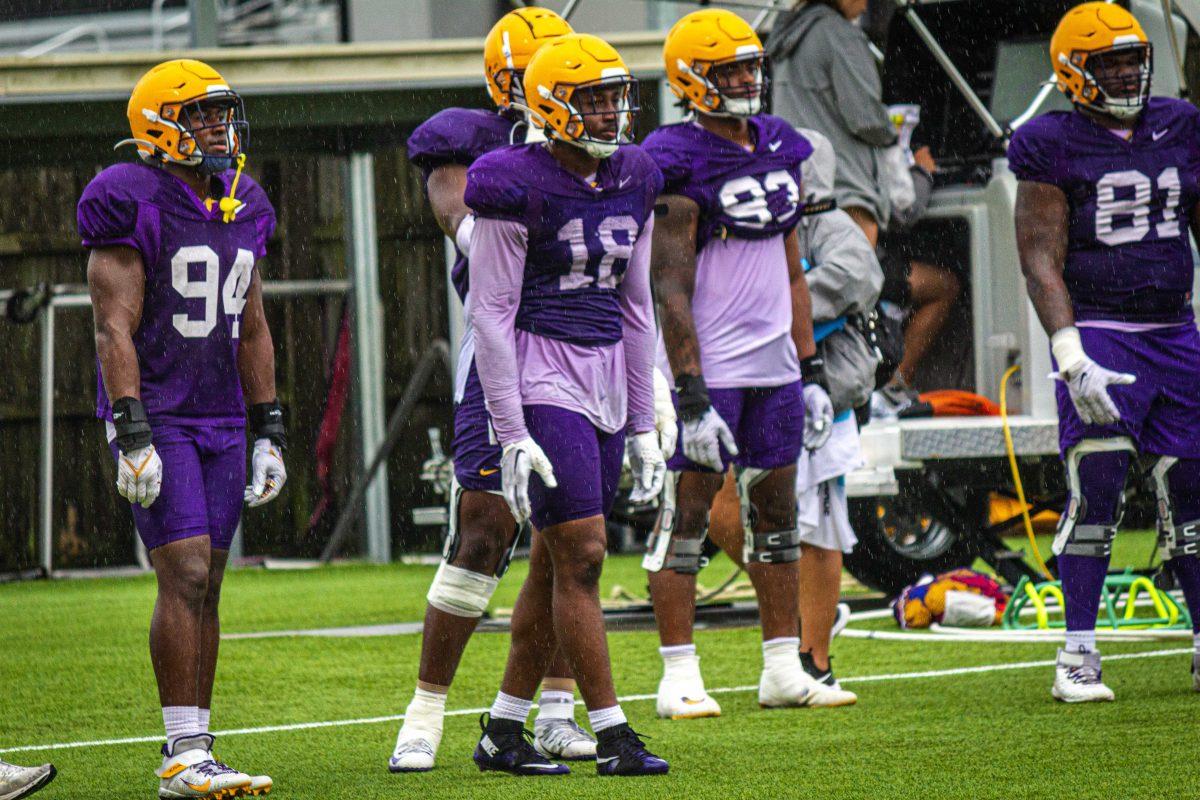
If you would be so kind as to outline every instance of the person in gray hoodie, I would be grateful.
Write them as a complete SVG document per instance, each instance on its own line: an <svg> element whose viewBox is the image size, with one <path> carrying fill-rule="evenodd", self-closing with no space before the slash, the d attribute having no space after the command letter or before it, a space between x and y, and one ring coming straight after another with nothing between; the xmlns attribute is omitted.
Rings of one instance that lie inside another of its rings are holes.
<svg viewBox="0 0 1200 800"><path fill-rule="evenodd" d="M866 36L852 21L864 12L868 0L808 0L778 18L770 34L767 50L773 64L773 112L795 125L819 131L831 141L838 163L835 187L836 202L860 225L873 247L891 215L884 151L897 140L897 132L882 101L881 80Z"/></svg>

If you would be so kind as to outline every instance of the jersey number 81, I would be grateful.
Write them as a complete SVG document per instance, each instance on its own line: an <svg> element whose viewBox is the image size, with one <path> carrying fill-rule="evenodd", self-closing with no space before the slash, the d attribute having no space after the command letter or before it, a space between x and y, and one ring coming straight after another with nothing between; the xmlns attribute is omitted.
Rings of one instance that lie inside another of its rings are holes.
<svg viewBox="0 0 1200 800"><path fill-rule="evenodd" d="M1167 191L1167 199L1163 206L1162 221L1156 224L1155 231L1159 238L1179 237L1180 229L1177 217L1182 189L1178 169L1170 166L1162 171L1155 182L1136 169L1106 173L1097 183L1096 239L1111 246L1140 241L1145 238L1150 229L1149 219L1151 198L1156 184L1158 191ZM1131 223L1118 227L1114 224L1116 216L1131 218ZM1131 193L1117 200L1116 193L1119 188Z"/></svg>

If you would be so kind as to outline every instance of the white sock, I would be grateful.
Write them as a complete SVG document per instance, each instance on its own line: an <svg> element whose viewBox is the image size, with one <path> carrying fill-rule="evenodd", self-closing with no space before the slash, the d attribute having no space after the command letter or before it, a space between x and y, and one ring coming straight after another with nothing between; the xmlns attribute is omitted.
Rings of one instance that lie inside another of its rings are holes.
<svg viewBox="0 0 1200 800"><path fill-rule="evenodd" d="M207 708L198 708L198 727L200 732L205 733L209 732L211 713L211 709Z"/></svg>
<svg viewBox="0 0 1200 800"><path fill-rule="evenodd" d="M688 682L703 683L699 667L700 658L697 654L695 643L659 648L664 664L664 677L676 682Z"/></svg>
<svg viewBox="0 0 1200 800"><path fill-rule="evenodd" d="M762 642L764 665L764 670L781 669L787 670L799 666L799 637L780 637Z"/></svg>
<svg viewBox="0 0 1200 800"><path fill-rule="evenodd" d="M492 718L518 721L524 724L532 708L533 701L508 695L499 691L489 713Z"/></svg>
<svg viewBox="0 0 1200 800"><path fill-rule="evenodd" d="M1090 653L1096 651L1096 637L1094 629L1084 631L1067 631L1065 635L1065 644L1064 649L1068 652L1073 654L1080 653Z"/></svg>
<svg viewBox="0 0 1200 800"><path fill-rule="evenodd" d="M198 706L172 706L161 708L169 751L173 748L174 742L179 738L199 733Z"/></svg>
<svg viewBox="0 0 1200 800"><path fill-rule="evenodd" d="M413 698L405 710L405 725L411 725L423 729L438 731L442 729L447 694L422 689L418 687L414 691Z"/></svg>
<svg viewBox="0 0 1200 800"><path fill-rule="evenodd" d="M1193 640L1194 638L1194 649L1198 652L1200 652L1200 632L1196 632L1198 633L1194 633Z"/></svg>
<svg viewBox="0 0 1200 800"><path fill-rule="evenodd" d="M573 719L575 701L573 692L542 689L539 698L539 709L535 725L544 721L559 719Z"/></svg>
<svg viewBox="0 0 1200 800"><path fill-rule="evenodd" d="M665 660L685 656L692 656L696 655L696 645L692 643L682 645L659 647L660 656Z"/></svg>
<svg viewBox="0 0 1200 800"><path fill-rule="evenodd" d="M626 717L619 704L608 708L588 712L589 723L594 733L598 734L602 731L627 722Z"/></svg>

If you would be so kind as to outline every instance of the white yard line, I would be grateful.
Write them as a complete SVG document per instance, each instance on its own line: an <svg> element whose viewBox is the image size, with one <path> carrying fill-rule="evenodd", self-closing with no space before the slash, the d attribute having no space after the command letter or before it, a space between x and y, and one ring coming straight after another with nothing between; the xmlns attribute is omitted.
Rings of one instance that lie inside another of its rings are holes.
<svg viewBox="0 0 1200 800"><path fill-rule="evenodd" d="M1050 667L1055 664L1055 660L1039 660L913 672L858 676L841 678L839 682L846 684L936 678L959 675ZM360 718L265 726L217 731L216 736L244 735L376 724L404 720L403 714ZM162 742L162 734L147 736L19 746L0 749L0 754L22 752L87 748L130 744ZM1193 648L1172 649L1110 655L1104 657L1105 662L1164 657L1192 654ZM757 685L711 688L709 694L756 692ZM486 712L487 707L446 711L446 716L472 716ZM639 694L620 697L620 702L655 700L655 694Z"/></svg>

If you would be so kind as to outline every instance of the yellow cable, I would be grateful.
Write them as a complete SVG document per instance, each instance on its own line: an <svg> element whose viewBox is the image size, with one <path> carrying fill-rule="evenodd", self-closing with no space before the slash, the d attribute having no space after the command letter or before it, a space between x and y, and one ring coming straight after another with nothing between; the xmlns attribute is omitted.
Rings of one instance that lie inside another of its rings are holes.
<svg viewBox="0 0 1200 800"><path fill-rule="evenodd" d="M1047 580L1054 580L1052 575L1041 555L1037 544L1019 471L1007 411L1007 387L1010 377L1020 368L1019 364L1014 364L1003 375L1000 390L1000 412L1007 455L1026 532L1031 545L1034 558Z"/></svg>

